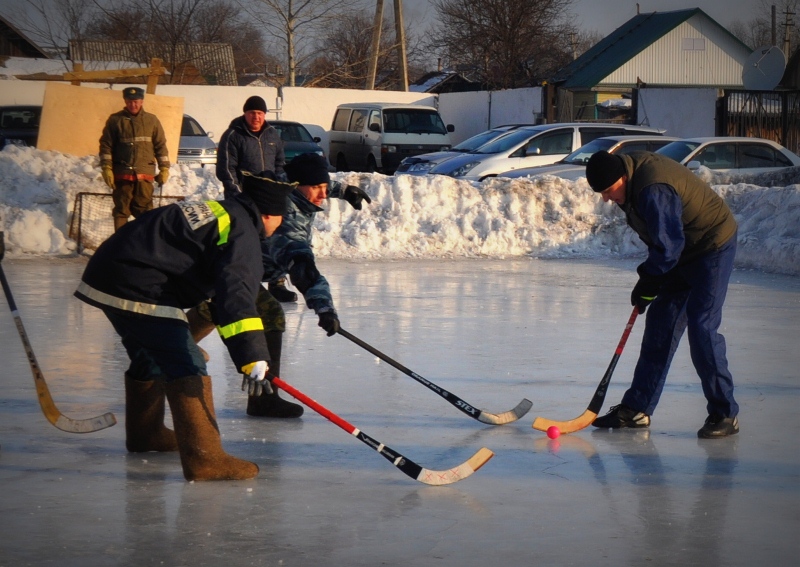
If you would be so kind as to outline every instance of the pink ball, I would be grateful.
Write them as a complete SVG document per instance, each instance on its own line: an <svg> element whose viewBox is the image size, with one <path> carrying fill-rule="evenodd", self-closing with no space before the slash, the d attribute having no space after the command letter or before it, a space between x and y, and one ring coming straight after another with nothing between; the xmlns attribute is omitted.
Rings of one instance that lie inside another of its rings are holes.
<svg viewBox="0 0 800 567"><path fill-rule="evenodd" d="M547 430L546 432L547 436L551 439L555 439L559 437L561 433L558 427L554 426L550 426Z"/></svg>

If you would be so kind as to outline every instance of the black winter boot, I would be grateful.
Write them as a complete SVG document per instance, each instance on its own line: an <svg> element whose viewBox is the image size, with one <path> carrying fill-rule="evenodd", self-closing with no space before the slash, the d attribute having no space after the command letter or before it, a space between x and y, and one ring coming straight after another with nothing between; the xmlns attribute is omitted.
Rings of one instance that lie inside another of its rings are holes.
<svg viewBox="0 0 800 567"><path fill-rule="evenodd" d="M247 411L248 415L256 417L290 418L299 418L304 412L303 406L290 402L279 397L277 385L269 395L265 392L258 396L248 396ZM270 354L269 373L280 377L280 362L282 347L282 331L270 331L265 333Z"/></svg>
<svg viewBox="0 0 800 567"><path fill-rule="evenodd" d="M287 289L285 285L287 279L281 278L276 281L268 283L268 291L272 294L274 298L280 302L288 303L297 302L298 297L297 294Z"/></svg>

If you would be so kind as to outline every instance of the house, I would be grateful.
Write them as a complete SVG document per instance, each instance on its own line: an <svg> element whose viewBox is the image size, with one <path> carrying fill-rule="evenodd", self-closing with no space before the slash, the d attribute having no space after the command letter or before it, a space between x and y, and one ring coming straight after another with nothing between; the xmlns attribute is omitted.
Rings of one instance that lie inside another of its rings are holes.
<svg viewBox="0 0 800 567"><path fill-rule="evenodd" d="M22 32L18 29L9 21L0 14L0 57L19 57L42 58L49 58L49 55L41 49Z"/></svg>
<svg viewBox="0 0 800 567"><path fill-rule="evenodd" d="M409 92L415 92L432 93L436 94L458 92L466 92L487 90L486 86L479 82L472 81L460 73L453 71L434 71L426 74L409 85Z"/></svg>
<svg viewBox="0 0 800 567"><path fill-rule="evenodd" d="M548 120L566 121L599 119L598 105L610 99L619 98L645 85L649 87L708 87L734 89L742 89L742 70L752 50L699 8L638 14L625 23L551 78L546 88ZM631 111L635 117L635 104Z"/></svg>

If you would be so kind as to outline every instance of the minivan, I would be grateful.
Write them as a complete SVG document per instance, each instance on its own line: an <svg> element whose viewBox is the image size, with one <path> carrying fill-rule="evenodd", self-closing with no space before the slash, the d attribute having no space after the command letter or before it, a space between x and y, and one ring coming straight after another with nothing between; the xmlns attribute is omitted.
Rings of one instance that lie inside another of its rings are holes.
<svg viewBox="0 0 800 567"><path fill-rule="evenodd" d="M552 164L564 158L576 149L597 138L618 135L663 135L664 131L649 127L616 123L596 123L557 123L518 128L501 136L473 151L447 160L432 168L430 174L444 175L470 181L481 181L507 171L536 166Z"/></svg>
<svg viewBox="0 0 800 567"><path fill-rule="evenodd" d="M338 106L333 119L330 135L329 161L339 171L376 171L387 174L392 174L404 158L425 153L450 150L451 144L449 133L455 131L452 125L445 125L437 110L432 107L418 105L389 103L351 103Z"/></svg>

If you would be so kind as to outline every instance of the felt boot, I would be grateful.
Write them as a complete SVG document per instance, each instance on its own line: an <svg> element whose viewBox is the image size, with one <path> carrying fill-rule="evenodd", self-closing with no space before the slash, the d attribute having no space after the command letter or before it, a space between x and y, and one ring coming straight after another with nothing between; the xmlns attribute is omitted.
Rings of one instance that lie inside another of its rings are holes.
<svg viewBox="0 0 800 567"><path fill-rule="evenodd" d="M214 411L211 380L210 376L188 376L165 384L166 395L172 412L184 476L188 481L219 480L237 480L250 479L257 476L259 469L256 464L229 455L223 449Z"/></svg>
<svg viewBox="0 0 800 567"><path fill-rule="evenodd" d="M126 418L125 426L126 432L126 447L129 452L143 452L156 451L161 452L176 451L178 447L175 433L164 425L165 409L165 396L163 383L159 380L143 381L132 380L126 372L125 378Z"/></svg>
<svg viewBox="0 0 800 567"><path fill-rule="evenodd" d="M279 396L277 387L273 387L273 393L268 394L265 392L258 396L248 396L247 411L248 415L256 417L290 418L300 417L304 412L303 406L284 400ZM270 331L265 334L270 355L269 374L280 377L280 363L282 347L282 339L283 333L279 331Z"/></svg>

